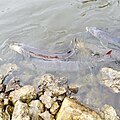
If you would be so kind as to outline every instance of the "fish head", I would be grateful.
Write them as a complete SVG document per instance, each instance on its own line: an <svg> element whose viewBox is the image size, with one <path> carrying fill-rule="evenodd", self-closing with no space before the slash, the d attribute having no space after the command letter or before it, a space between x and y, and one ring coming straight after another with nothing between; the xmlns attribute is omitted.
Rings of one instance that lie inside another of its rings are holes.
<svg viewBox="0 0 120 120"><path fill-rule="evenodd" d="M98 36L99 32L99 29L95 27L86 27L86 30L94 36L96 36L94 37Z"/></svg>
<svg viewBox="0 0 120 120"><path fill-rule="evenodd" d="M19 53L20 54L24 53L23 52L23 48L21 47L24 46L20 43L13 43L9 45L10 49L11 49Z"/></svg>

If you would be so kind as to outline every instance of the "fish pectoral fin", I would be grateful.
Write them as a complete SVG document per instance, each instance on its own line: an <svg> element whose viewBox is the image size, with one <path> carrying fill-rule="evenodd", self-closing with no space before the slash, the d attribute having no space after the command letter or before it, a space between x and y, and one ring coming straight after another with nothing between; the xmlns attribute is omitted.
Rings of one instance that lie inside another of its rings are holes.
<svg viewBox="0 0 120 120"><path fill-rule="evenodd" d="M112 55L112 50L107 51L104 55L105 56L109 56L111 59Z"/></svg>

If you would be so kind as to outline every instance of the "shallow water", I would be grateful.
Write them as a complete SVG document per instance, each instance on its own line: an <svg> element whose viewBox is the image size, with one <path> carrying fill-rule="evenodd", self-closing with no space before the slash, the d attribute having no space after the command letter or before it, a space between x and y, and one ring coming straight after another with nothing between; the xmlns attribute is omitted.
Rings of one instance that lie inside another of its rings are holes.
<svg viewBox="0 0 120 120"><path fill-rule="evenodd" d="M97 78L96 74L99 72L99 69L105 66L112 67L120 70L120 65L115 63L114 60L108 58L103 62L99 59L93 58L88 55L84 54L84 51L73 56L69 61L65 61L61 62L57 61L49 62L51 61L44 61L36 59L25 59L20 55L13 51L8 47L8 44L14 41L19 42L38 48L54 52L63 51L69 45L70 41L76 38L82 41L90 47L93 51L97 51L97 49L100 53L103 49L99 41L92 36L86 32L85 28L91 26L95 26L107 30L116 36L120 37L120 17L119 13L120 5L120 0L58 0L22 0L11 0L11 2L8 0L0 1L0 66L9 63L17 64L19 70L12 75L21 77L22 84L33 84L36 88L38 85L38 81L35 81L35 78L42 75L46 73L51 73L57 76L64 76L68 78L70 84L77 84L80 88L78 95L79 100L87 104L95 109L97 109L106 103L114 106L120 115L120 98L120 94L115 94L105 87L100 85L99 82L100 78ZM119 57L119 51L114 52L114 57ZM6 82L10 81L8 79Z"/></svg>

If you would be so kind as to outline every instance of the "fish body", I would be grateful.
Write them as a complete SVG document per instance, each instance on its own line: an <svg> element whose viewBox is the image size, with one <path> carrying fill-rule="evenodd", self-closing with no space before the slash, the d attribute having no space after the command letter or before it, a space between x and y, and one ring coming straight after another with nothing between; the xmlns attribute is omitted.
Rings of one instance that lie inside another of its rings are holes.
<svg viewBox="0 0 120 120"><path fill-rule="evenodd" d="M95 37L101 41L101 42L105 43L105 42L109 44L111 44L115 46L118 46L120 49L120 38L113 36L111 34L100 29L95 27L86 27L86 30L90 33Z"/></svg>
<svg viewBox="0 0 120 120"><path fill-rule="evenodd" d="M73 48L65 52L59 53L52 53L45 51L32 47L26 45L21 43L14 43L9 45L11 49L15 51L24 56L34 57L37 58L47 60L65 60L69 58L75 53L75 49Z"/></svg>

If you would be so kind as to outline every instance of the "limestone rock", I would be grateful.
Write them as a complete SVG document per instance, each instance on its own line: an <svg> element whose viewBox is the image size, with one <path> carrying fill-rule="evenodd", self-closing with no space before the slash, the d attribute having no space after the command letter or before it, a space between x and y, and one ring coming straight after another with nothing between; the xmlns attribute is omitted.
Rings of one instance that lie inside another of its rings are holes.
<svg viewBox="0 0 120 120"><path fill-rule="evenodd" d="M20 99L20 100L24 102L29 103L31 100L36 98L36 91L34 87L30 85L25 85L27 86L24 86L17 90L11 92L9 96L10 101L14 102L13 103L13 105L16 101Z"/></svg>
<svg viewBox="0 0 120 120"><path fill-rule="evenodd" d="M12 116L12 120L30 120L29 113L29 109L27 103L24 103L19 100L15 103L15 105Z"/></svg>
<svg viewBox="0 0 120 120"><path fill-rule="evenodd" d="M113 90L115 93L119 93L120 91L120 71L114 70L111 68L105 68L107 67L101 69L100 73L102 77L102 79L101 83Z"/></svg>
<svg viewBox="0 0 120 120"><path fill-rule="evenodd" d="M50 110L51 114L55 115L57 112L60 106L59 106L58 102L54 102L51 107Z"/></svg>
<svg viewBox="0 0 120 120"><path fill-rule="evenodd" d="M44 105L38 100L34 100L30 102L29 106L30 116L31 120L42 120L42 118L38 115L43 112L44 112Z"/></svg>
<svg viewBox="0 0 120 120"><path fill-rule="evenodd" d="M46 92L46 90L51 91L54 96L56 96L66 93L67 89L67 85L65 83L67 82L62 82L64 81L59 78L55 78L54 75L47 74L41 77L41 84L39 86L39 90L41 91L45 90Z"/></svg>
<svg viewBox="0 0 120 120"><path fill-rule="evenodd" d="M45 111L45 112L40 114L40 116L41 116L43 120L55 120L53 116L47 111Z"/></svg>
<svg viewBox="0 0 120 120"><path fill-rule="evenodd" d="M101 112L102 119L103 118L106 120L120 120L120 119L117 115L116 111L115 110L112 106L106 104L102 107Z"/></svg>
<svg viewBox="0 0 120 120"><path fill-rule="evenodd" d="M41 95L40 99L45 106L46 108L50 108L54 101L53 102L53 98L51 98L52 94L50 91L45 91L44 95Z"/></svg>
<svg viewBox="0 0 120 120"><path fill-rule="evenodd" d="M79 103L74 100L67 97L66 97L63 102L61 107L58 113L57 114L56 120L102 120L102 119L96 112L89 108Z"/></svg>

